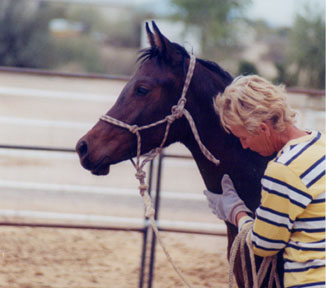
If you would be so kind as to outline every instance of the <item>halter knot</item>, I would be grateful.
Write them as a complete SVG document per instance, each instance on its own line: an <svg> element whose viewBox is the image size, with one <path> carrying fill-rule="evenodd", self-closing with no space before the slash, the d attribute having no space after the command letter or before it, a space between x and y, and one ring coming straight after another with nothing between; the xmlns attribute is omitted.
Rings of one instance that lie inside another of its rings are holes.
<svg viewBox="0 0 326 288"><path fill-rule="evenodd" d="M173 115L169 115L165 117L165 118L169 124L172 124L176 119L176 117L172 114Z"/></svg>
<svg viewBox="0 0 326 288"><path fill-rule="evenodd" d="M140 184L138 188L139 188L140 193L143 197L144 193L148 190L148 185L144 184Z"/></svg>
<svg viewBox="0 0 326 288"><path fill-rule="evenodd" d="M174 105L171 110L172 114L171 116L175 117L175 119L178 119L182 117L183 116L184 106L182 106L178 104L179 105Z"/></svg>
<svg viewBox="0 0 326 288"><path fill-rule="evenodd" d="M186 103L186 99L185 98L181 98L180 100L179 98L178 105L179 107L180 105L183 109Z"/></svg>
<svg viewBox="0 0 326 288"><path fill-rule="evenodd" d="M129 126L129 131L134 134L136 134L138 132L139 128L137 125L133 125Z"/></svg>
<svg viewBox="0 0 326 288"><path fill-rule="evenodd" d="M136 176L137 180L141 180L140 181L145 179L146 175L146 172L142 170L137 170L136 175L135 173L135 178Z"/></svg>

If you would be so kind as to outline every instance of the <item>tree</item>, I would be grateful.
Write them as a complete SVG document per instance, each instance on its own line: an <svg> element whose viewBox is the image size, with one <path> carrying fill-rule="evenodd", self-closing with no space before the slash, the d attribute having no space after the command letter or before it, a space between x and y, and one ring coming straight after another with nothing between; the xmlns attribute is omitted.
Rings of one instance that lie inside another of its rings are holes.
<svg viewBox="0 0 326 288"><path fill-rule="evenodd" d="M49 67L51 59L51 40L48 31L48 27L47 6L39 3L28 3L28 1L18 0L13 1L4 1L0 2L0 65L9 66L25 67L40 68Z"/></svg>
<svg viewBox="0 0 326 288"><path fill-rule="evenodd" d="M297 81L309 86L310 87L324 89L325 87L325 21L324 17L325 9L319 9L313 10L312 7L306 7L305 13L296 15L294 26L290 34L290 48L288 57L290 64L294 64L296 70L294 76Z"/></svg>
<svg viewBox="0 0 326 288"><path fill-rule="evenodd" d="M75 37L61 39L52 36L49 30L49 22L53 19L60 18L64 18L66 14L73 19L84 19L85 30L90 30L95 24L100 23L100 19L93 9L73 9L66 11L67 5L38 1L18 0L0 0L0 65L5 66L51 69L61 69L61 65L65 65L70 63L77 64L81 67L82 71L93 72L103 72L104 68L100 59L100 52L95 42L91 37L90 31L86 31L79 37Z"/></svg>
<svg viewBox="0 0 326 288"><path fill-rule="evenodd" d="M236 21L247 4L251 3L251 0L204 0L200 1L196 0L170 0L177 8L176 18L183 21L189 25L196 25L200 27L202 32L202 46L203 54L207 55L210 57L217 58L217 52L219 48L228 50L233 47L235 43L235 39L232 37Z"/></svg>
<svg viewBox="0 0 326 288"><path fill-rule="evenodd" d="M247 75L258 74L258 71L254 63L245 60L242 60L241 62L240 60L238 73L240 75Z"/></svg>

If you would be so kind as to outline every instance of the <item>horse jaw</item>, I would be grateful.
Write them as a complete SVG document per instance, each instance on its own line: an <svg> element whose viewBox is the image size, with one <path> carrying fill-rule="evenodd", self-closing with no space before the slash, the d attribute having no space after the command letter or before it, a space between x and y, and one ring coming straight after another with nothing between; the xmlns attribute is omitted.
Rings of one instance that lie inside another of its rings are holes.
<svg viewBox="0 0 326 288"><path fill-rule="evenodd" d="M111 165L106 163L108 158L109 157L104 157L96 167L89 171L94 175L99 176L103 176L108 175L110 171L110 167Z"/></svg>

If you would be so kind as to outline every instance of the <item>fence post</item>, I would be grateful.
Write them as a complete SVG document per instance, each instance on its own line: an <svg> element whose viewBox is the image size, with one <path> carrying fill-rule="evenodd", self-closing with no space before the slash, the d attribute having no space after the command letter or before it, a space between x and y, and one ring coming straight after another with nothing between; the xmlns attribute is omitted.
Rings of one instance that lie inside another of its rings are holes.
<svg viewBox="0 0 326 288"><path fill-rule="evenodd" d="M157 221L159 213L160 201L161 179L162 175L162 164L164 156L163 151L159 156L158 168L157 171L156 184L155 197L154 206L155 212L154 217L155 221ZM154 275L155 257L156 240L156 236L155 233L152 233L151 250L149 267L148 288L152 288Z"/></svg>
<svg viewBox="0 0 326 288"><path fill-rule="evenodd" d="M149 228L148 223L148 219L146 216L144 219L143 244L142 242L142 252L141 263L139 281L139 288L143 288L144 287L145 269L147 265L146 256L148 237ZM153 178L153 165L154 161L153 159L150 163L149 169L148 188L148 192L150 196L151 194Z"/></svg>

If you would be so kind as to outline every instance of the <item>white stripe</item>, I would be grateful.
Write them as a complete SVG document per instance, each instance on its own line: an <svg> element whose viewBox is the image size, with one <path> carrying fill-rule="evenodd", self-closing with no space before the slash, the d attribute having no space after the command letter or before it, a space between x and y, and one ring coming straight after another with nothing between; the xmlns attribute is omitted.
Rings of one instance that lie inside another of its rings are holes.
<svg viewBox="0 0 326 288"><path fill-rule="evenodd" d="M1 86L0 89L0 95L6 95L24 97L50 98L55 99L72 100L98 102L115 102L119 95L112 95L97 94L81 93L62 91L53 91L38 89L19 88L13 87L5 87Z"/></svg>
<svg viewBox="0 0 326 288"><path fill-rule="evenodd" d="M314 285L306 284L310 286L306 286L308 288L325 288L326 286L324 284L320 285L319 284L317 285L318 284ZM300 286L303 287L304 287L304 286Z"/></svg>
<svg viewBox="0 0 326 288"><path fill-rule="evenodd" d="M289 150L283 153L277 160L277 162L284 164L301 151L301 149L308 145L310 141L308 142L306 142L298 144L291 150Z"/></svg>
<svg viewBox="0 0 326 288"><path fill-rule="evenodd" d="M307 242L293 241L289 241L289 245L290 244L299 248L316 249L326 249L326 243L325 241L321 242L311 242L305 243Z"/></svg>
<svg viewBox="0 0 326 288"><path fill-rule="evenodd" d="M320 193L316 198L313 199L316 200L320 200L324 199L325 201L326 196L326 192L324 192Z"/></svg>
<svg viewBox="0 0 326 288"><path fill-rule="evenodd" d="M292 228L293 223L291 223L288 217L284 217L280 215L264 210L259 207L256 211L257 215L258 216L262 217L266 219L268 219L279 224L283 224L287 226L290 231Z"/></svg>
<svg viewBox="0 0 326 288"><path fill-rule="evenodd" d="M277 249L279 250L285 247L285 244L281 243L275 243L263 240L264 239L259 238L255 235L252 232L251 234L251 241L256 243L256 245L269 249Z"/></svg>
<svg viewBox="0 0 326 288"><path fill-rule="evenodd" d="M285 261L284 268L287 269L301 269L308 268L314 266L325 266L326 264L326 260L324 259L315 259L308 262L302 262L304 263L296 262L291 262Z"/></svg>
<svg viewBox="0 0 326 288"><path fill-rule="evenodd" d="M279 156L278 155L277 160L280 156L281 158L281 155L286 154L290 151L291 148L290 145L286 147L281 151L281 152Z"/></svg>
<svg viewBox="0 0 326 288"><path fill-rule="evenodd" d="M325 171L325 166L326 160L324 160L306 175L302 178L303 183L306 185L307 185L319 175L324 171Z"/></svg>
<svg viewBox="0 0 326 288"><path fill-rule="evenodd" d="M265 187L269 189L274 190L277 192L278 192L283 195L287 196L291 199L302 204L306 206L311 202L311 199L301 194L300 194L284 185L277 183L265 178L263 178L261 182L263 186L263 188Z"/></svg>
<svg viewBox="0 0 326 288"><path fill-rule="evenodd" d="M293 225L293 229L303 229L307 230L312 229L325 229L325 219L317 221L295 221Z"/></svg>

